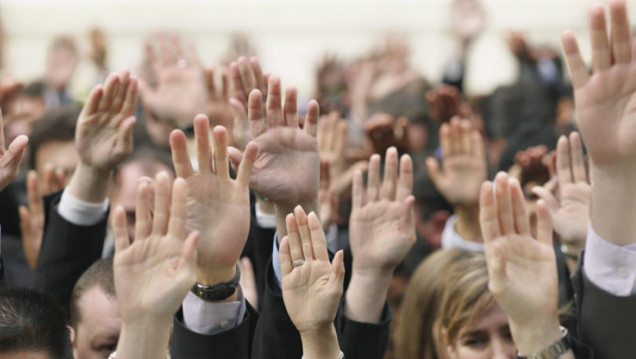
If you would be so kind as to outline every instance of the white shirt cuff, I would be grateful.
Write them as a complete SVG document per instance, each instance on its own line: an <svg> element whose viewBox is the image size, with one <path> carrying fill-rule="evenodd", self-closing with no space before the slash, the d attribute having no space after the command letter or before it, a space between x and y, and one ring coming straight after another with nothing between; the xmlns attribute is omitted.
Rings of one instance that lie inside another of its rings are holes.
<svg viewBox="0 0 636 359"><path fill-rule="evenodd" d="M86 202L78 199L69 194L67 190L65 189L62 194L57 210L60 216L72 224L80 226L89 226L94 225L103 220L109 206L109 200L107 199L103 202L98 204Z"/></svg>
<svg viewBox="0 0 636 359"><path fill-rule="evenodd" d="M255 206L255 210L256 222L259 227L267 229L271 229L276 228L276 218L275 214L267 214L262 212L259 207L259 202L257 201Z"/></svg>
<svg viewBox="0 0 636 359"><path fill-rule="evenodd" d="M455 229L455 225L459 218L455 215L451 215L448 219L443 230L441 243L443 249L459 248L462 249L477 252L484 252L484 244L480 242L476 242L470 241L464 239L457 233Z"/></svg>
<svg viewBox="0 0 636 359"><path fill-rule="evenodd" d="M625 296L636 295L636 243L625 246L619 246L603 239L589 225L584 259L583 270L588 279L594 284L605 291L616 296Z"/></svg>
<svg viewBox="0 0 636 359"><path fill-rule="evenodd" d="M246 304L240 284L238 289L238 300L231 302L207 302L198 297L191 292L188 293L182 305L184 322L185 326L190 330L199 334L206 335L212 335L232 329L239 325L245 315L246 309Z"/></svg>

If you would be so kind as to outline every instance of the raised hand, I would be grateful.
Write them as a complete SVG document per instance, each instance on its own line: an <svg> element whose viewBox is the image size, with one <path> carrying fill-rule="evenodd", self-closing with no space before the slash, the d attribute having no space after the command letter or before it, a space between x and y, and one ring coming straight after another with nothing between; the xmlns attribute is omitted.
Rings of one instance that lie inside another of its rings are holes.
<svg viewBox="0 0 636 359"><path fill-rule="evenodd" d="M78 119L75 137L75 143L80 157L80 161L70 181L68 189L70 195L78 199L94 203L99 203L105 200L111 173L133 150L133 141L132 130L135 123L134 113L137 101L137 80L126 72L121 75L116 73L110 75L107 79L104 86L98 85L92 90L86 103Z"/></svg>
<svg viewBox="0 0 636 359"><path fill-rule="evenodd" d="M431 117L436 121L440 123L445 123L450 121L454 116L469 115L466 113L460 113L460 110L465 109L462 105L463 101L461 95L456 87L442 84L431 90L426 93L426 99L431 107Z"/></svg>
<svg viewBox="0 0 636 359"><path fill-rule="evenodd" d="M591 187L587 177L582 146L579 134L573 131L568 140L565 136L560 138L557 145L556 166L556 173L559 196L557 196L545 186L533 188L533 192L544 201L552 217L555 231L563 243L568 246L568 250L578 255L584 248L588 228Z"/></svg>
<svg viewBox="0 0 636 359"><path fill-rule="evenodd" d="M456 117L448 124L443 124L440 129L440 142L442 153L442 170L440 164L433 158L428 158L426 164L429 175L437 188L451 205L469 207L478 205L480 184L487 179L487 165L482 136L476 131L471 129L470 122Z"/></svg>
<svg viewBox="0 0 636 359"><path fill-rule="evenodd" d="M282 240L280 250L280 262L282 274L282 293L285 306L291 320L301 335L304 357L311 358L338 357L339 350L333 322L343 293L344 271L343 252L339 251L335 256L332 263L329 262L326 243L318 217L312 212L307 216L299 205L286 219L287 235Z"/></svg>
<svg viewBox="0 0 636 359"><path fill-rule="evenodd" d="M352 209L349 224L350 243L353 256L352 277L347 293L346 310L347 316L351 319L368 322L379 321L386 297L386 291L394 269L404 258L415 242L415 221L413 207L415 199L411 194L413 183L412 159L407 155L402 156L398 172L398 154L396 148L389 148L386 153L383 183L380 182L380 156L375 154L371 157L367 185L365 190L361 172L357 172L354 178L353 188Z"/></svg>
<svg viewBox="0 0 636 359"><path fill-rule="evenodd" d="M234 276L236 263L239 258L247 239L250 221L248 184L258 149L255 144L248 144L235 180L230 177L227 144L227 131L221 126L215 127L212 133L214 150L210 141L209 121L205 116L199 115L194 120L196 156L198 163L198 172L194 172L187 150L185 134L179 130L173 131L170 138L172 157L177 176L186 179L189 188L187 204L188 217L187 224L188 230L198 230L201 234L198 250L197 282L204 285L218 284L229 280Z"/></svg>
<svg viewBox="0 0 636 359"><path fill-rule="evenodd" d="M12 141L7 149L5 147L4 124L3 125L4 120L1 111L0 114L0 191L7 187L17 176L19 171L19 168L24 156L24 151L28 143L28 137L23 135L18 136Z"/></svg>
<svg viewBox="0 0 636 359"><path fill-rule="evenodd" d="M132 129L135 122L134 113L137 101L137 80L127 72L121 74L111 74L107 79L104 86L97 86L92 90L86 103L78 119L75 141L81 161L84 165L107 171L112 170L131 153L133 148Z"/></svg>
<svg viewBox="0 0 636 359"><path fill-rule="evenodd" d="M27 262L32 269L36 269L38 259L43 238L45 221L44 206L42 197L60 190L64 187L64 175L58 171L55 171L51 164L46 164L44 171L44 187L41 191L37 174L34 170L28 172L26 184L28 204L28 208L24 206L20 206L19 211L22 242L25 255Z"/></svg>
<svg viewBox="0 0 636 359"><path fill-rule="evenodd" d="M636 188L632 185L636 179L636 113L633 109L636 102L636 63L633 58L630 28L625 1L612 1L609 6L611 22L608 33L605 17L605 9L601 6L594 6L590 12L590 30L592 47L592 75L583 61L574 36L569 30L563 33L562 42L574 90L576 121L591 158L591 169L593 186L591 200L595 205L591 207L591 222L595 230L602 238L620 245L626 245L634 242L636 237L636 223L632 220L634 216L633 202L636 197Z"/></svg>
<svg viewBox="0 0 636 359"><path fill-rule="evenodd" d="M253 89L258 89L263 94L267 93L268 76L263 74L260 64L256 58L247 59L246 57L240 57L237 61L233 61L230 65L230 102L233 114L233 134L234 142L239 149L243 150L251 138L250 129L247 113L247 109L249 96Z"/></svg>
<svg viewBox="0 0 636 359"><path fill-rule="evenodd" d="M159 48L159 55L150 43L146 44L146 52L152 69L157 80L156 89L142 82L142 99L145 106L163 122L168 122L174 127L183 128L191 124L192 118L201 113L206 113L208 101L208 97L205 80L194 45L190 45L187 51L184 51L182 44L176 35L159 34L155 38Z"/></svg>
<svg viewBox="0 0 636 359"><path fill-rule="evenodd" d="M122 317L122 333L118 346L118 357L133 358L156 358L164 356L167 348L172 318L179 308L183 300L195 282L198 232L191 232L186 239L187 203L188 187L184 179L175 179L171 195L169 176L165 173L159 173L154 184L154 214L151 219L148 184L144 181L138 186L136 209L136 240L131 244L129 240L124 209L120 205L115 211L113 223L113 232L115 240L115 254L113 266L116 292Z"/></svg>
<svg viewBox="0 0 636 359"><path fill-rule="evenodd" d="M511 331L520 353L525 355L539 351L560 339L561 336L557 312L558 298L558 283L555 254L552 244L552 224L550 215L545 203L541 199L537 204L537 240L531 236L529 217L523 193L517 180L509 178L506 173L500 172L495 178L493 194L493 184L487 181L482 185L480 197L480 220L485 246L489 275L489 288L507 315L510 322Z"/></svg>
<svg viewBox="0 0 636 359"><path fill-rule="evenodd" d="M347 166L347 147L348 125L346 119L341 119L338 113L333 112L326 116L322 116L319 120L317 137L318 139L318 149L321 161L327 163L329 167L330 179L336 194L342 197L349 197L354 173L358 169L366 172L368 163L367 161L358 161L351 166ZM327 218L323 217L323 224Z"/></svg>
<svg viewBox="0 0 636 359"><path fill-rule="evenodd" d="M208 96L207 109L206 113L209 118L211 123L213 126L220 125L226 127L226 129L232 129L233 125L233 117L232 108L229 102L229 83L227 69L221 69L221 86L219 87L215 82L215 71L209 68L205 70L205 79Z"/></svg>
<svg viewBox="0 0 636 359"><path fill-rule="evenodd" d="M292 211L299 203L303 208L318 211L317 207L319 183L319 157L316 136L319 111L317 102L313 100L309 102L303 129L299 127L296 100L296 90L290 87L286 92L284 109L281 104L282 97L280 79L272 76L269 81L267 102L265 111L260 90L253 90L250 95L248 116L251 135L259 150L250 180L250 188L276 204L277 212L284 216ZM234 152L232 156L234 164L240 162L241 154ZM285 228L278 228L280 237L284 234Z"/></svg>
<svg viewBox="0 0 636 359"><path fill-rule="evenodd" d="M389 148L393 146L404 152L408 152L409 148L408 137L408 133L409 123L407 118L401 117L396 121L392 116L385 114L375 114L365 125L365 132L372 151L377 154L382 154Z"/></svg>

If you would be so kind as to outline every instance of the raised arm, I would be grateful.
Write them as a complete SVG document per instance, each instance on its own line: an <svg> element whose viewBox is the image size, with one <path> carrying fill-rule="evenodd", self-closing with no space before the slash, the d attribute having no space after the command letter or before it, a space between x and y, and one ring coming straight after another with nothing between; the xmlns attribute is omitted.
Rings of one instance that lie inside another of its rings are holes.
<svg viewBox="0 0 636 359"><path fill-rule="evenodd" d="M318 197L320 164L316 137L319 111L317 102L313 100L309 102L304 126L300 129L297 108L297 96L295 88L288 88L285 94L284 108L282 102L281 83L279 77L269 78L267 102L264 106L261 90L253 90L249 95L248 116L251 136L260 149L256 159L249 187L259 195L268 199L275 206L276 216L276 228L279 240L286 234L285 218L297 205L301 205L305 211L319 212ZM234 163L240 162L241 155L235 152L232 155Z"/></svg>
<svg viewBox="0 0 636 359"><path fill-rule="evenodd" d="M602 238L612 243L623 246L636 242L636 207L634 203L636 197L636 116L633 108L636 101L636 64L632 56L632 47L629 22L624 1L613 1L610 6L611 24L609 34L607 30L604 7L596 6L590 12L590 26L592 49L592 65L593 73L589 73L588 68L583 61L574 35L568 31L563 33L562 42L574 89L576 121L591 158L592 187L591 200L591 224L593 229Z"/></svg>
<svg viewBox="0 0 636 359"><path fill-rule="evenodd" d="M0 191L7 187L18 175L20 165L24 156L24 151L28 143L28 137L23 135L16 137L10 144L8 148L5 147L4 127L2 114L0 111Z"/></svg>
<svg viewBox="0 0 636 359"><path fill-rule="evenodd" d="M113 266L116 292L122 317L122 328L117 347L117 358L164 358L169 344L172 318L179 308L184 298L195 282L196 262L196 251L199 234L195 231L186 236L187 210L187 185L184 179L176 179L171 189L169 178L166 173L159 173L155 180L153 216L150 211L148 183L140 184L137 191L136 212L138 216L135 223L136 239L131 245L128 235L125 212L121 206L115 210L113 228L116 250Z"/></svg>
<svg viewBox="0 0 636 359"><path fill-rule="evenodd" d="M303 358L339 358L340 352L334 321L343 291L344 273L343 252L339 251L330 264L324 237L319 219L314 213L306 214L300 206L295 209L293 214L287 215L287 236L281 241L280 260L282 275L282 294L288 314L301 336L303 351Z"/></svg>
<svg viewBox="0 0 636 359"><path fill-rule="evenodd" d="M354 177L353 188L352 209L349 225L350 243L353 257L352 276L346 295L345 313L347 317L358 322L379 323L386 300L390 280L397 265L403 260L415 241L415 224L413 208L414 198L411 194L413 184L412 161L408 155L402 156L398 170L398 154L396 148L390 147L386 153L383 181L380 180L380 156L376 154L370 158L368 179L366 188L363 183L362 174L359 170Z"/></svg>
<svg viewBox="0 0 636 359"><path fill-rule="evenodd" d="M493 183L487 182L482 185L480 197L480 220L485 246L489 276L489 288L508 317L511 332L518 349L518 355L525 356L541 353L562 340L557 310L558 300L558 283L555 254L552 245L552 221L545 203L540 200L537 205L537 240L531 236L529 217L523 194L518 181L501 172L496 177L493 190ZM563 349L558 358L574 358L571 351Z"/></svg>
<svg viewBox="0 0 636 359"><path fill-rule="evenodd" d="M472 129L468 120L464 120L454 117L450 122L442 124L440 131L440 141L442 153L442 165L434 158L427 159L426 164L429 174L436 187L445 198L454 208L454 212L457 220L453 229L463 240L474 242L482 242L479 224L479 190L481 183L487 179L487 165L483 140L478 131ZM442 244L445 248L450 245L444 237Z"/></svg>
<svg viewBox="0 0 636 359"><path fill-rule="evenodd" d="M137 101L137 80L126 72L122 74L113 73L107 79L104 86L97 86L92 90L86 103L78 119L75 140L76 146L80 157L80 161L67 187L68 194L77 199L91 203L101 203L105 201L108 190L110 178L114 170L133 150L132 128L135 122L134 113Z"/></svg>

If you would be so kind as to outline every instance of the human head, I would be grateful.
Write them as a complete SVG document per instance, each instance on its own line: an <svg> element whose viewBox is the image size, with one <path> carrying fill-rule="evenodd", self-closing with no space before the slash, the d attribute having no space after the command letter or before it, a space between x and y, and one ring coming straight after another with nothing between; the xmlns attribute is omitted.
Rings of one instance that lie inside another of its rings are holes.
<svg viewBox="0 0 636 359"><path fill-rule="evenodd" d="M479 254L469 251L458 249L450 249L448 250L438 250L427 257L416 269L409 282L403 299L398 326L396 330L395 341L397 356L402 359L432 359L437 358L434 344L433 327L437 317L437 311L444 293L444 288L448 269L453 263L468 259Z"/></svg>
<svg viewBox="0 0 636 359"><path fill-rule="evenodd" d="M121 205L126 212L129 237L134 240L136 193L139 179L143 177L154 178L159 172L164 171L169 173L171 182L174 178L174 171L169 153L157 148L151 147L141 147L133 152L117 170L115 176L115 184L111 198L113 206Z"/></svg>
<svg viewBox="0 0 636 359"><path fill-rule="evenodd" d="M488 287L488 273L484 254L476 254L470 257L456 261L446 267L441 297L433 330L438 355L443 358L456 359L507 358L511 359L516 357L516 348L511 336L506 315L496 302Z"/></svg>
<svg viewBox="0 0 636 359"><path fill-rule="evenodd" d="M36 122L31 133L29 144L30 162L31 168L35 169L38 173L43 173L45 164L50 163L56 168L62 169L68 182L79 160L79 156L74 143L76 123L82 108L77 105L68 105L47 111L43 118Z"/></svg>
<svg viewBox="0 0 636 359"><path fill-rule="evenodd" d="M102 259L96 262L84 272L75 285L72 293L70 309L71 324L75 332L73 347L74 354L76 359L91 359L96 358L105 359L116 349L121 328L121 316L114 286L113 267L113 262L112 258Z"/></svg>
<svg viewBox="0 0 636 359"><path fill-rule="evenodd" d="M71 359L72 355L69 330L66 324L66 317L62 308L48 295L26 288L5 288L0 291L0 357L5 358L22 358L26 354L30 354L29 358L48 359Z"/></svg>
<svg viewBox="0 0 636 359"><path fill-rule="evenodd" d="M67 87L76 69L79 62L79 57L76 43L71 36L61 35L53 38L47 54L46 63L46 72L45 76L47 85L57 91L62 91Z"/></svg>

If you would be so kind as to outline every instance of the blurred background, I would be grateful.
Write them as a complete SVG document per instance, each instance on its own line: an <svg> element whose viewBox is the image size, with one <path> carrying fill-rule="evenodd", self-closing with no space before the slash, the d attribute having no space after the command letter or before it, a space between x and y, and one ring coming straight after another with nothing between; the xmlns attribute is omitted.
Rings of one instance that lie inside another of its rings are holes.
<svg viewBox="0 0 636 359"><path fill-rule="evenodd" d="M214 67L231 52L233 36L239 33L246 35L252 50L257 55L266 71L280 75L284 83L298 86L301 98L309 98L315 83L313 72L327 52L337 54L341 59L349 61L365 54L380 43L386 34L401 34L410 48L409 64L433 83L440 80L445 64L453 50L450 0L328 0L314 1L292 0L60 0L1 0L0 8L5 35L4 72L26 82L42 77L48 45L54 37L61 34L70 35L76 42L82 59L73 78L69 93L80 98L95 82L96 65L87 57L91 50L89 31L94 28L102 29L106 39L108 68L112 70L135 69L139 66L143 52L143 41L158 30L176 31L184 40L196 43L203 63ZM559 47L559 38L563 28L570 28L581 38L586 37L586 13L592 0L483 0L486 17L485 27L469 49L465 87L466 95L479 95L488 93L498 86L515 81L517 65L506 44L506 35L510 30L521 31L529 42ZM586 57L589 53L588 42L584 40L582 50ZM636 6L627 6L634 17Z"/></svg>

